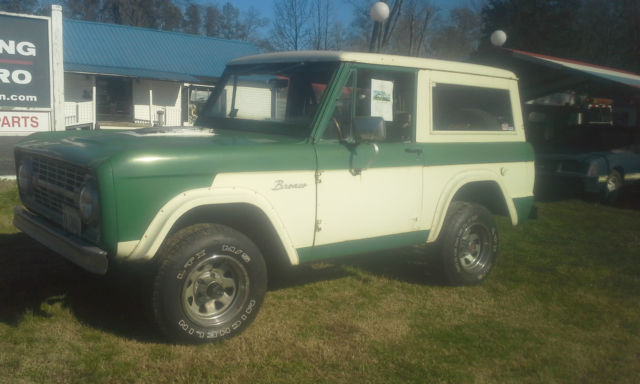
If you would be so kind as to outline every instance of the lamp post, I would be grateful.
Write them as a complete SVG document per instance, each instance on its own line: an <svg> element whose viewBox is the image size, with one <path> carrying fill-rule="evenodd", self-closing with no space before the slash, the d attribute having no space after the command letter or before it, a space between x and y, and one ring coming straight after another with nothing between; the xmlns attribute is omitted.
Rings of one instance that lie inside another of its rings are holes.
<svg viewBox="0 0 640 384"><path fill-rule="evenodd" d="M381 48L382 42L382 32L385 21L389 18L390 11L388 5L384 2L378 0L370 9L370 17L374 22L374 26L370 42L369 51L372 52L379 52Z"/></svg>

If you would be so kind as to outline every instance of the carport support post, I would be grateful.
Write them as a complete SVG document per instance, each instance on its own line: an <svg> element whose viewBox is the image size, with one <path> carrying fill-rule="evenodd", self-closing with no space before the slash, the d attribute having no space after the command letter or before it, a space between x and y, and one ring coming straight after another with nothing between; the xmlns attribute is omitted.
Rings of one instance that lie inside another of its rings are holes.
<svg viewBox="0 0 640 384"><path fill-rule="evenodd" d="M184 126L184 122L182 120L182 91L183 85L179 83L178 86L178 103L179 107L178 110L178 114L180 122L180 126ZM167 120L166 116L165 115L165 124Z"/></svg>
<svg viewBox="0 0 640 384"><path fill-rule="evenodd" d="M151 83L149 83L149 112L150 122L150 126L152 126L154 125L153 114L153 93L151 85Z"/></svg>
<svg viewBox="0 0 640 384"><path fill-rule="evenodd" d="M53 4L51 7L51 37L52 53L51 51L53 101L52 105L53 125L53 130L58 131L65 131L64 101L64 75L63 52L62 6Z"/></svg>
<svg viewBox="0 0 640 384"><path fill-rule="evenodd" d="M96 89L96 76L94 75L95 76L91 76L92 86L92 98L93 108L92 113L93 129L96 129L97 125L97 115L96 117L97 111L97 103L96 98L97 94Z"/></svg>

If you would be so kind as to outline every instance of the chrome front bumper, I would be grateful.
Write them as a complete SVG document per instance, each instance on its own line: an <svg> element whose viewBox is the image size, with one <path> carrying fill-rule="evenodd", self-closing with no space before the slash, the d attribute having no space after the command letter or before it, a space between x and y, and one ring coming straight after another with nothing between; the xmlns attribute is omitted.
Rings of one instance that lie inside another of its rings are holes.
<svg viewBox="0 0 640 384"><path fill-rule="evenodd" d="M34 215L22 207L14 207L14 216L13 225L23 232L55 252L81 267L91 272L98 274L106 274L108 267L108 263L107 252L80 239L71 236L60 229L54 227L44 220Z"/></svg>

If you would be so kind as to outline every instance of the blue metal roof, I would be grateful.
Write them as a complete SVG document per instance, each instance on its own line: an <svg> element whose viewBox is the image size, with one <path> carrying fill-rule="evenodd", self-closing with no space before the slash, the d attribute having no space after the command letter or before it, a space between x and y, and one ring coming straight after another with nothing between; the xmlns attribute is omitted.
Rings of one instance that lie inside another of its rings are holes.
<svg viewBox="0 0 640 384"><path fill-rule="evenodd" d="M179 81L196 82L207 79L220 77L227 62L235 58L258 53L258 48L250 43L208 37L119 25L65 19L63 23L64 45L64 71L71 72L93 73Z"/></svg>

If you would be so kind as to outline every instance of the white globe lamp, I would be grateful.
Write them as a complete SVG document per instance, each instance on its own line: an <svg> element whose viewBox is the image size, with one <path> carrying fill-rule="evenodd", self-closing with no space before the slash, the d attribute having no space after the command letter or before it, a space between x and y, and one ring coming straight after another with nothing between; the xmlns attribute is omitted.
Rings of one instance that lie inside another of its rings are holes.
<svg viewBox="0 0 640 384"><path fill-rule="evenodd" d="M374 21L382 23L389 18L390 10L387 4L381 1L374 3L370 10L370 16Z"/></svg>
<svg viewBox="0 0 640 384"><path fill-rule="evenodd" d="M501 30L496 30L491 34L490 39L491 43L496 47L500 47L504 45L507 39L507 36L505 32Z"/></svg>

